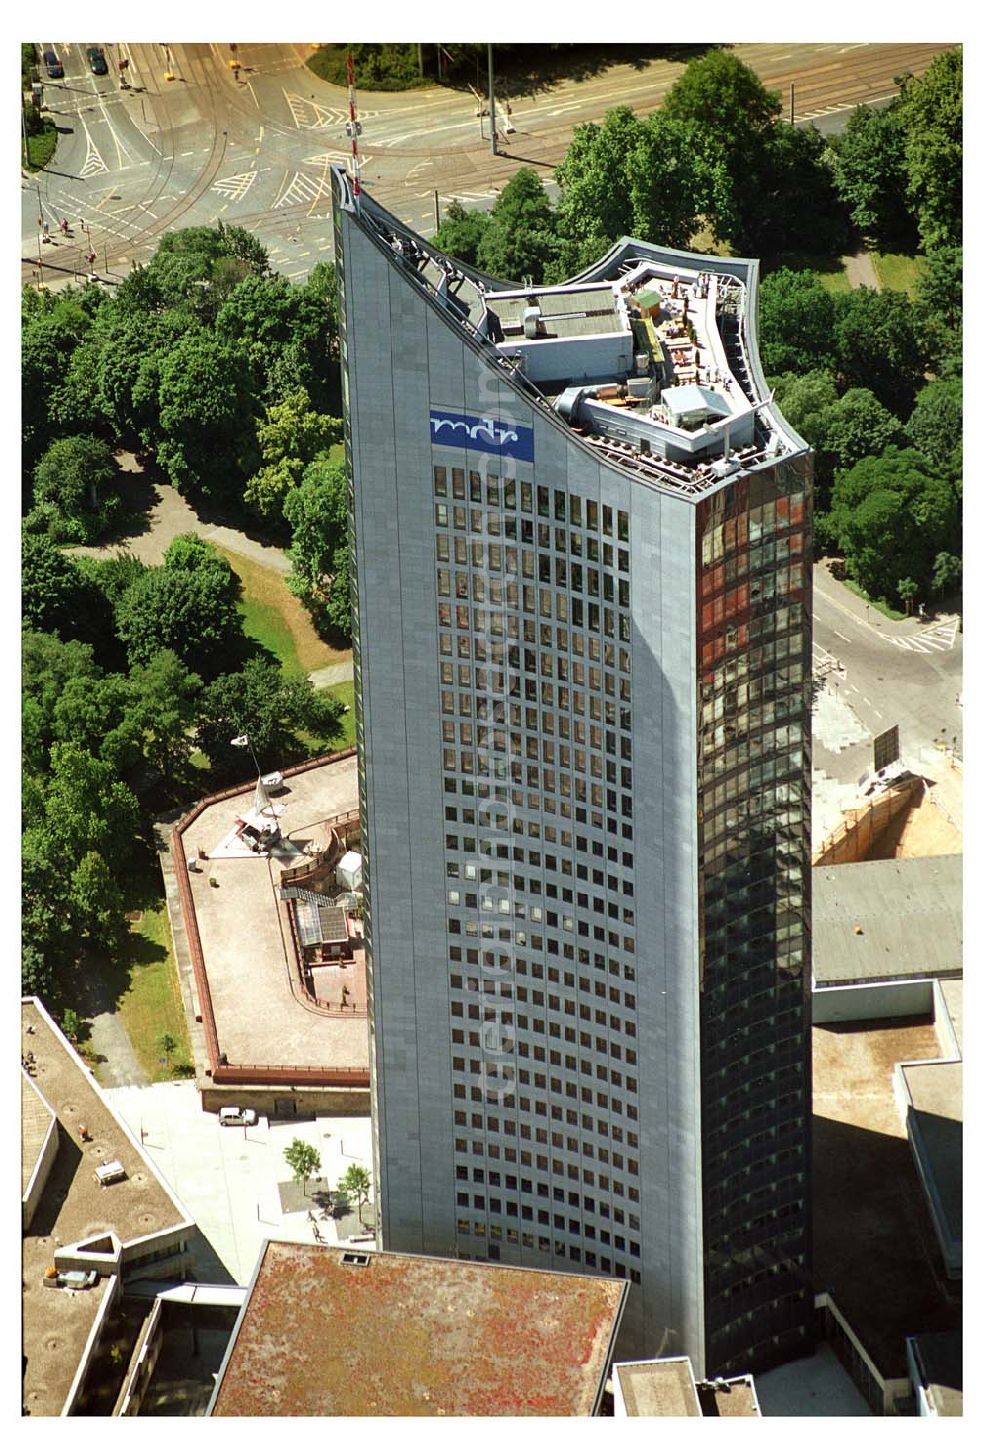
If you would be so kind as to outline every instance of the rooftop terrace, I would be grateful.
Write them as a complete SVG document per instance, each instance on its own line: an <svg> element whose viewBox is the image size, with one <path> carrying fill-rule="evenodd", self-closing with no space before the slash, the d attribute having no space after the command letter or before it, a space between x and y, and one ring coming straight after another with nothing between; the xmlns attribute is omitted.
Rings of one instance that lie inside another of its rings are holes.
<svg viewBox="0 0 1000 1449"><path fill-rule="evenodd" d="M323 824L336 816L358 814L357 758L351 756L289 775L284 793L275 799L284 808L278 817L285 844L280 854L220 853L218 848L253 807L254 788L207 805L181 833L183 859L196 858L200 847L213 857L188 876L220 1049L231 1064L309 1068L368 1068L368 1035L363 982L351 974L350 1010L319 1010L294 989L297 970L286 902L281 899L281 873L314 860L306 848L324 837Z"/></svg>
<svg viewBox="0 0 1000 1449"><path fill-rule="evenodd" d="M425 291L446 316L530 400L561 417L576 435L613 463L662 486L694 495L709 490L731 476L805 448L771 403L751 339L756 263L673 252L627 237L585 273L559 287L506 286L440 254L364 193L354 199L342 173L334 172L341 180L342 206L400 270Z"/></svg>
<svg viewBox="0 0 1000 1449"><path fill-rule="evenodd" d="M617 1280L389 1253L368 1254L272 1241L265 1247L220 1377L212 1412L217 1416L400 1416L591 1415L600 1404L627 1286Z"/></svg>

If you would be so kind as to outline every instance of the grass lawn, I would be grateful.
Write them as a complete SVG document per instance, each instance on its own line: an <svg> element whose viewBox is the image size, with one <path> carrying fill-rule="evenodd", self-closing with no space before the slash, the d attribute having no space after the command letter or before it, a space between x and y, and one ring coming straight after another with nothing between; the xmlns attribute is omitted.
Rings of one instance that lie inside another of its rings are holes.
<svg viewBox="0 0 1000 1449"><path fill-rule="evenodd" d="M843 581L846 588L882 613L886 617L891 620L901 620L906 617L905 613L896 610L887 604L885 600L871 598L856 582L846 577Z"/></svg>
<svg viewBox="0 0 1000 1449"><path fill-rule="evenodd" d="M142 919L130 927L127 959L107 968L109 973L114 969L116 983L127 972L127 985L119 992L115 1010L126 1031L140 1065L153 1082L172 1080L175 1068L190 1068L192 1064L191 1048L174 960L166 903L161 899L154 909L144 911ZM158 1042L166 1034L171 1035L177 1044L168 1061L161 1063L164 1053Z"/></svg>
<svg viewBox="0 0 1000 1449"><path fill-rule="evenodd" d="M871 252L871 259L882 289L905 292L913 298L917 283L926 269L926 259L921 256L911 256L900 254Z"/></svg>
<svg viewBox="0 0 1000 1449"><path fill-rule="evenodd" d="M762 259L761 272L765 276L783 267L793 271L811 271L816 273L823 288L832 293L845 293L850 291L850 284L846 271L844 258L798 252L784 252Z"/></svg>
<svg viewBox="0 0 1000 1449"><path fill-rule="evenodd" d="M307 673L351 657L349 650L335 650L320 639L304 606L288 590L284 575L235 553L219 549L243 581L244 595L239 606L246 634L259 642L279 659L283 669L290 671L300 669Z"/></svg>
<svg viewBox="0 0 1000 1449"><path fill-rule="evenodd" d="M53 157L58 141L58 134L54 121L49 117L42 117L43 129L39 132L28 137L26 169L32 172L43 169ZM22 138L21 149L24 160L24 143Z"/></svg>
<svg viewBox="0 0 1000 1449"><path fill-rule="evenodd" d="M316 693L338 700L347 706L347 713L342 717L343 737L332 744L332 749L337 750L351 748L356 745L356 731L353 690L353 681L348 681L323 687ZM311 755L322 753L331 746L324 737L316 736L305 730L299 730L297 735Z"/></svg>

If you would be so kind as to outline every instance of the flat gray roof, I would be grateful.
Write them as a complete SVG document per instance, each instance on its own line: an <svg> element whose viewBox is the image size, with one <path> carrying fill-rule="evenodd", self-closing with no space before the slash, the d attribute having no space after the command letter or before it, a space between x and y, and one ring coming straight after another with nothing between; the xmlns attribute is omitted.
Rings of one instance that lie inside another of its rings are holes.
<svg viewBox="0 0 1000 1449"><path fill-rule="evenodd" d="M961 973L962 967L962 855L955 855L863 862L813 868L813 976L817 985Z"/></svg>
<svg viewBox="0 0 1000 1449"><path fill-rule="evenodd" d="M565 288L555 292L527 290L512 296L488 294L486 300L501 322L505 338L523 336L523 317L526 306L533 305L539 307L547 337L567 337L613 333L626 331L615 303L615 294L610 286L583 289Z"/></svg>

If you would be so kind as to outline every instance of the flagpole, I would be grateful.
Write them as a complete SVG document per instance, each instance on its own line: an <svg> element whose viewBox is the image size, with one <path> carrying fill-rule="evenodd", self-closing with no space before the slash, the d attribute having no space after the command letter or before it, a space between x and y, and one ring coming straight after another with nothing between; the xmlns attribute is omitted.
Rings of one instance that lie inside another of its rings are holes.
<svg viewBox="0 0 1000 1449"><path fill-rule="evenodd" d="M258 785L260 789L264 789L258 760L248 733L243 733L231 741L232 744L241 746L245 743L249 749L252 757L257 776ZM268 792L265 790L270 806L273 821L280 837L281 833L275 808Z"/></svg>

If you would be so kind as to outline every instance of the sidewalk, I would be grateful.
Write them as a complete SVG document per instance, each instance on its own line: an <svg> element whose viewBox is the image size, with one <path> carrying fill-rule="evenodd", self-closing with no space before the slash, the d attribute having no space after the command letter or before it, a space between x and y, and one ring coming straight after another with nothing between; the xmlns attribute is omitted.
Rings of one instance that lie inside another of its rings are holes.
<svg viewBox="0 0 1000 1449"><path fill-rule="evenodd" d="M870 630L873 634L886 638L894 637L905 638L910 637L935 624L942 624L960 618L957 614L930 611L922 618L917 614L898 620L891 620L876 607L854 593L843 583L832 576L826 559L814 563L813 574L813 591L854 622Z"/></svg>

